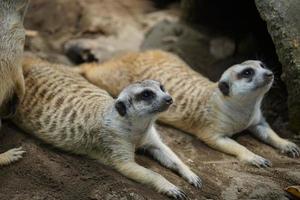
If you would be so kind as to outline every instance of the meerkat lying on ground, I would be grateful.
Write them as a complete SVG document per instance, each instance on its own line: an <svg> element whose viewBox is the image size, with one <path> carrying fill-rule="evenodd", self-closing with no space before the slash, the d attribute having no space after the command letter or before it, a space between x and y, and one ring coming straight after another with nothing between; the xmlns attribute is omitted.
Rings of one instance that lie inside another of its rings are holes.
<svg viewBox="0 0 300 200"><path fill-rule="evenodd" d="M0 81L0 128L1 126L1 119L10 117L14 114L17 106L24 96L25 88L21 64L23 53L25 37L25 31L23 27L23 20L29 1L30 0L1 0L0 3ZM24 152L21 147L15 148L0 154L0 165L5 165L20 159L25 151Z"/></svg>
<svg viewBox="0 0 300 200"><path fill-rule="evenodd" d="M255 154L229 137L248 128L255 136L264 142L294 157L299 157L299 148L293 143L285 139L279 137L270 127L264 118L261 111L261 103L265 93L270 89L273 81L273 74L270 70L266 69L260 61L250 60L233 66L224 72L218 83L211 82L206 78L192 70L187 64L178 57L169 53L157 50L141 53L132 53L112 60L102 64L84 64L75 70L81 74L92 83L104 89L114 96L118 94L124 86L136 81L146 79L154 79L163 83L175 100L175 104L166 112L160 115L159 120L164 123L168 124L194 135L199 138L211 147L223 152L236 156L240 160L261 167L271 166L271 162L258 155Z"/></svg>
<svg viewBox="0 0 300 200"><path fill-rule="evenodd" d="M24 99L18 109L13 121L19 127L29 133L63 150L88 156L114 168L122 174L138 182L152 186L158 191L174 198L183 199L185 195L180 189L158 174L137 164L134 159L135 150L141 148L146 151L163 165L175 171L191 184L197 187L201 187L201 179L186 166L161 140L154 126L154 122L158 114L168 109L172 102L172 98L157 81L147 80L129 85L123 90L115 100L105 91L93 85L79 75L72 72L64 66L54 65L39 60L26 59L23 66L26 86L26 91Z"/></svg>

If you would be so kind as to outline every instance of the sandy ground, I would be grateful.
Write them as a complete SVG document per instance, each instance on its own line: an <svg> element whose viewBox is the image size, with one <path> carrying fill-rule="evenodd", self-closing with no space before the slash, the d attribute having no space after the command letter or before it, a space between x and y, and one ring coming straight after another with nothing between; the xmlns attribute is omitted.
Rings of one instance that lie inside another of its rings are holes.
<svg viewBox="0 0 300 200"><path fill-rule="evenodd" d="M0 200L30 200L55 199L72 200L76 199L85 200L112 200L169 199L149 188L130 180L96 161L62 152L22 132L8 122L1 130L1 151L22 145L27 152L24 158L15 164L3 167L0 171ZM213 150L197 139L170 127L158 125L158 129L163 139L203 180L203 188L199 190L190 185L177 175L161 166L150 158L141 155L137 155L137 161L144 166L158 172L185 191L191 199L226 199L230 200L247 199L287 199L283 190L286 186L300 184L300 159L292 159L278 153L273 148L261 143L247 134L237 137L238 141L254 152L271 160L273 164L273 168L261 169L240 163L234 158Z"/></svg>

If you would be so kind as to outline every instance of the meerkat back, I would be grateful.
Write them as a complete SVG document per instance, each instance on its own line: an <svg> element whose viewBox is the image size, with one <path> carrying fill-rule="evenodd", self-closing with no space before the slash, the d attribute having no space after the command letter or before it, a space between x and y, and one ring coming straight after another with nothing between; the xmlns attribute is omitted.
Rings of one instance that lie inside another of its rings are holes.
<svg viewBox="0 0 300 200"><path fill-rule="evenodd" d="M207 118L210 109L207 102L211 96L212 90L209 88L215 88L216 84L210 81L193 70L181 59L177 56L173 54L159 50L149 50L149 51L138 53L129 53L101 64L93 64L89 63L81 65L80 68L75 70L78 73L85 77L90 82L107 91L112 95L115 96L127 85L133 82L145 79L151 79L160 81L165 87L167 91L171 94L175 101L168 111L160 115L159 120L188 132L193 132L196 126L201 127L206 126L209 120ZM201 101L195 101L200 95L201 97ZM197 111L202 110L201 113Z"/></svg>
<svg viewBox="0 0 300 200"><path fill-rule="evenodd" d="M101 105L108 105L112 98L104 91L94 86L78 75L71 72L64 66L58 66L30 58L25 58L23 67L26 86L26 91L25 96L19 107L13 120L16 125L27 132L36 136L45 141L63 149L72 151L84 149L81 145L87 147L92 143L94 138L89 133L94 131L87 127L98 127L102 125L94 119L102 116L97 116L97 113L102 113L105 108Z"/></svg>

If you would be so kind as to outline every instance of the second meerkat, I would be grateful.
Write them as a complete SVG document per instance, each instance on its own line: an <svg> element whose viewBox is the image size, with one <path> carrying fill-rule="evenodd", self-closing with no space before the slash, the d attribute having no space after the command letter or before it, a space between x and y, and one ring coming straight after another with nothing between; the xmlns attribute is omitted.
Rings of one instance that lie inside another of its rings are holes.
<svg viewBox="0 0 300 200"><path fill-rule="evenodd" d="M136 149L141 148L145 150L163 165L175 171L191 184L197 187L201 187L201 179L186 166L161 140L154 126L154 122L158 114L168 109L172 102L172 98L157 81L147 80L129 85L119 94L117 99L113 99L107 92L93 85L79 75L72 72L64 66L51 64L43 61L27 58L24 62L23 68L27 90L24 99L18 109L13 121L16 125L46 142L66 151L86 155L114 168L122 174L138 182L150 185L158 191L174 198L184 199L185 195L181 190L159 174L154 172L139 165L135 162L134 155Z"/></svg>
<svg viewBox="0 0 300 200"><path fill-rule="evenodd" d="M263 167L270 166L271 162L264 158L255 154L246 148L230 138L230 136L247 129L264 142L294 157L298 157L300 153L299 149L296 144L280 137L272 130L264 118L261 111L261 103L265 94L271 87L273 80L273 74L270 70L266 69L260 61L249 60L231 67L225 71L217 84L209 80L193 70L181 59L173 54L158 50L152 50L141 53L130 53L101 64L84 64L76 70L92 83L106 90L115 97L125 85L139 80L148 79L153 79L158 80L163 83L175 100L175 104L166 112L160 115L159 120L164 123L168 124L194 135L210 146L221 151L235 156L240 160L254 165Z"/></svg>

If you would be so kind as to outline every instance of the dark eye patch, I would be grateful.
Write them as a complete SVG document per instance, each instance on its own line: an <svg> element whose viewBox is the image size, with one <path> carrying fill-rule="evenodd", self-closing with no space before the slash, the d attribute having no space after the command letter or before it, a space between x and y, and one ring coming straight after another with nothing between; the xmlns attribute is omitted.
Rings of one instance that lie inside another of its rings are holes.
<svg viewBox="0 0 300 200"><path fill-rule="evenodd" d="M153 91L149 90L145 90L143 91L139 94L137 96L137 100L141 100L148 101L154 98L155 97L155 93Z"/></svg>
<svg viewBox="0 0 300 200"><path fill-rule="evenodd" d="M238 78L240 79L243 78L249 78L253 77L255 73L254 69L251 68L247 68L243 70L243 71L238 74Z"/></svg>

